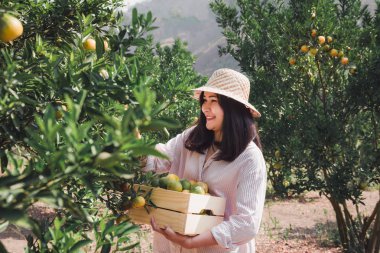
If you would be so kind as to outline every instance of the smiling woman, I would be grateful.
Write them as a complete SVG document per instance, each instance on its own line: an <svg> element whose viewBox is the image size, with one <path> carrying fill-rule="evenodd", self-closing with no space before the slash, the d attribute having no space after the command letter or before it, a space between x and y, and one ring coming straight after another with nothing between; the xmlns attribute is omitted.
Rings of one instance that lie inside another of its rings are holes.
<svg viewBox="0 0 380 253"><path fill-rule="evenodd" d="M153 218L151 222L154 233L153 251L169 253L178 252L204 252L211 253L228 252L251 253L255 252L255 238L258 232L262 216L264 204L266 187L266 169L259 137L255 127L254 117L260 117L260 113L248 101L250 86L249 79L240 73L230 69L219 69L213 73L205 86L195 89L195 97L199 100L201 110L199 120L196 125L178 135L165 144L157 144L156 149L167 155L170 160L166 160L151 156L147 160L146 171L153 170L157 172L171 172L185 179L205 182L209 187L209 194L226 198L226 205L224 221L205 232L193 237L181 235L173 231L170 227L160 228Z"/></svg>

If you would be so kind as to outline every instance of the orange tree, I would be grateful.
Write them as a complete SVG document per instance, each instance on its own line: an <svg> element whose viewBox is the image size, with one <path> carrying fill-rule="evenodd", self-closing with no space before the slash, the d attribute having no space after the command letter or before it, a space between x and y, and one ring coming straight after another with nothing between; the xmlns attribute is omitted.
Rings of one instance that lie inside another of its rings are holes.
<svg viewBox="0 0 380 253"><path fill-rule="evenodd" d="M12 224L31 229L33 233L28 238L28 252L61 252L78 251L91 242L104 253L112 249L126 250L136 245L128 236L138 228L121 216L116 220L116 216L130 207L127 202L137 195L124 183L133 183L140 170L139 156L151 154L159 155L151 145L158 137L148 131L177 127L178 123L170 119L175 117L185 123L189 121L188 117L182 119L170 111L174 96L186 94L192 85L202 80L191 68L194 59L183 46L178 49L166 48L165 52L175 60L180 58L184 68L170 65L158 56L157 50L147 38L154 20L151 13L140 14L134 9L127 25L121 14L116 11L123 1L111 0L92 0L20 1L1 1L0 20L0 233ZM36 202L43 202L54 210L52 217L36 220L25 212ZM166 66L168 73L171 67L176 73L186 72L186 77L169 76L158 69L153 77L151 66L143 62L155 60L156 66ZM13 29L9 17L22 25L22 32ZM138 53L141 48L150 53L144 56ZM188 108L192 104L182 103L179 108ZM0 242L0 251L7 251ZM139 130L144 135L142 140L138 134ZM160 94L166 89L167 96ZM165 89L166 82L172 84Z"/></svg>
<svg viewBox="0 0 380 253"><path fill-rule="evenodd" d="M309 190L316 190L328 198L335 212L341 243L346 252L379 252L380 200L376 205L374 210L365 217L357 210L356 214L350 212L346 205L349 201L358 207L362 205L363 191L367 186L378 186L380 181L379 132L380 128L379 99L379 12L372 16L366 8L361 8L361 1L350 0L328 1L298 1L262 3L258 1L243 0L237 1L237 7L227 6L223 1L215 0L211 6L227 40L227 45L220 49L220 53L229 53L238 61L242 70L250 76L253 84L251 100L263 112L263 117L260 121L264 150L269 166L268 176L276 194L284 196Z"/></svg>

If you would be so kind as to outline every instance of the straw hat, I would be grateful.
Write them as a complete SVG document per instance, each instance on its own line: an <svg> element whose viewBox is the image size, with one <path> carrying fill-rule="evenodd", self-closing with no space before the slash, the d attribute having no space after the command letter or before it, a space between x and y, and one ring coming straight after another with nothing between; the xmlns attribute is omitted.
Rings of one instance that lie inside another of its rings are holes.
<svg viewBox="0 0 380 253"><path fill-rule="evenodd" d="M199 100L200 92L210 92L219 94L233 99L245 105L250 111L253 117L257 118L261 116L260 112L252 105L248 101L250 90L250 83L248 78L242 74L238 72L231 69L223 68L217 70L213 73L208 81L204 86L194 89L194 97Z"/></svg>

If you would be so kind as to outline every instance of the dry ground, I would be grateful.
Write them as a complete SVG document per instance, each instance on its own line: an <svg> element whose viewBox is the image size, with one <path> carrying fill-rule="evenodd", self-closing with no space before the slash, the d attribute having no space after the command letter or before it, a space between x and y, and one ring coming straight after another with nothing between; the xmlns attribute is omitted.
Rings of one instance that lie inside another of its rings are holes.
<svg viewBox="0 0 380 253"><path fill-rule="evenodd" d="M343 251L333 244L338 237L336 229L334 213L327 199L323 197L319 197L318 194L312 192L305 195L303 198L277 201L267 201L261 226L261 230L257 240L257 253L323 253L339 253ZM0 239L6 247L9 252L16 253L21 253L26 245L25 235L28 231L11 226L4 232L0 234ZM144 226L138 236L141 240L141 246L132 251L134 252L147 253L151 252L151 235L149 226ZM366 205L360 211L367 215L372 210L379 199L379 195L378 191L368 191L364 193ZM51 215L51 210L41 205L37 205L29 211L32 216L40 216Z"/></svg>

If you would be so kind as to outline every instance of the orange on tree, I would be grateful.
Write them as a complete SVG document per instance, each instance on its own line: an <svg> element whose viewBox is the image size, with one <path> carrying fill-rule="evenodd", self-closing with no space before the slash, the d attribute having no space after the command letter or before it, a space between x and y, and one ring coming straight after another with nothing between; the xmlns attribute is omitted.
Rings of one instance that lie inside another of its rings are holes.
<svg viewBox="0 0 380 253"><path fill-rule="evenodd" d="M107 50L109 49L108 41L104 40L104 49Z"/></svg>
<svg viewBox="0 0 380 253"><path fill-rule="evenodd" d="M327 36L327 41L328 43L332 43L333 39L331 36Z"/></svg>
<svg viewBox="0 0 380 253"><path fill-rule="evenodd" d="M337 57L338 55L338 50L337 50L333 48L333 49L330 50L330 56L333 57Z"/></svg>
<svg viewBox="0 0 380 253"><path fill-rule="evenodd" d="M296 63L296 59L293 57L292 56L289 60L289 64L291 65L295 65Z"/></svg>
<svg viewBox="0 0 380 253"><path fill-rule="evenodd" d="M311 35L313 38L316 37L317 33L317 30L316 29L312 29L311 31Z"/></svg>
<svg viewBox="0 0 380 253"><path fill-rule="evenodd" d="M346 65L349 63L349 59L346 57L342 57L341 60L341 64Z"/></svg>
<svg viewBox="0 0 380 253"><path fill-rule="evenodd" d="M309 46L305 45L302 45L301 48L301 52L306 53L309 51Z"/></svg>
<svg viewBox="0 0 380 253"><path fill-rule="evenodd" d="M90 38L86 39L83 43L83 45L84 49L92 51L95 51L96 49L96 41L94 39Z"/></svg>
<svg viewBox="0 0 380 253"><path fill-rule="evenodd" d="M314 56L318 53L318 49L316 48L312 48L309 50L309 54L313 56Z"/></svg>
<svg viewBox="0 0 380 253"><path fill-rule="evenodd" d="M0 40L4 42L9 42L14 40L23 34L23 26L19 19L7 13L3 13L5 14L0 14Z"/></svg>
<svg viewBox="0 0 380 253"><path fill-rule="evenodd" d="M133 199L132 200L132 207L135 208L139 208L144 207L146 203L145 198L141 196L138 196Z"/></svg>
<svg viewBox="0 0 380 253"><path fill-rule="evenodd" d="M322 45L325 43L325 36L318 36L318 42L321 46Z"/></svg>

